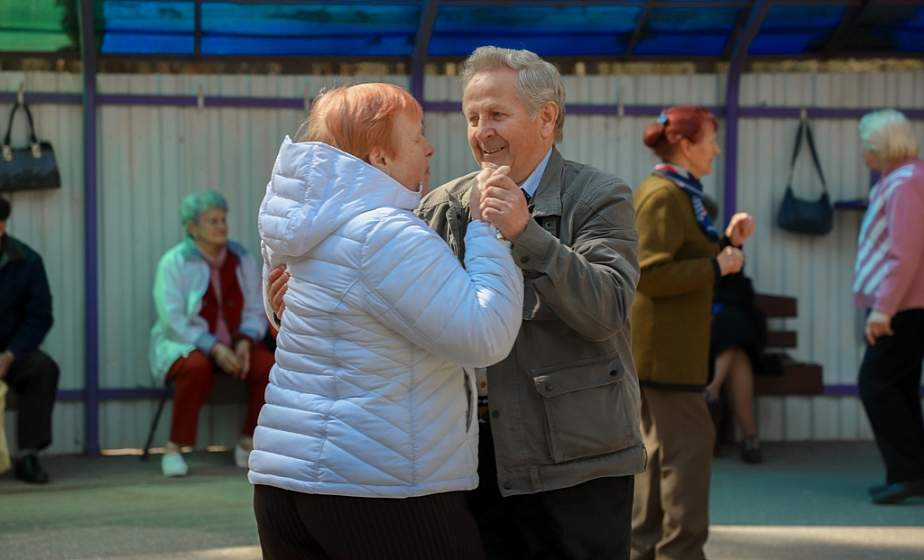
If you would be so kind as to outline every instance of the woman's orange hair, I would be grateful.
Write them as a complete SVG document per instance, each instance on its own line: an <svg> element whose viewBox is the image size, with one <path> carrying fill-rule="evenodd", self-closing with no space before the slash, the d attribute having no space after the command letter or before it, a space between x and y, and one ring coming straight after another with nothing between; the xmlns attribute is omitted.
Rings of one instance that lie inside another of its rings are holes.
<svg viewBox="0 0 924 560"><path fill-rule="evenodd" d="M408 91L396 85L383 83L366 83L336 87L322 94L313 102L307 121L301 126L304 131L296 140L300 142L307 141L323 142L367 161L372 150L377 147L383 150L387 156L394 157L398 150L393 133L395 117L402 111L408 111L416 121L422 118L422 108Z"/></svg>

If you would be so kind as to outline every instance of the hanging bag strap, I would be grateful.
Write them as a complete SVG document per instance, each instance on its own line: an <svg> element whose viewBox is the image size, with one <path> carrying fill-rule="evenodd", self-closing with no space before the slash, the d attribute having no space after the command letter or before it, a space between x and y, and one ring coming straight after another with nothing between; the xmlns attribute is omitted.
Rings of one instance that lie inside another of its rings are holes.
<svg viewBox="0 0 924 560"><path fill-rule="evenodd" d="M801 148L804 132L805 121L801 119L797 130L795 143L791 159L791 161L787 183L787 188L791 189L794 171Z"/></svg>
<svg viewBox="0 0 924 560"><path fill-rule="evenodd" d="M17 102L14 106L10 113L6 132L3 140L2 149L2 155L5 160L10 161L12 157L11 139L12 129L17 111L21 106L26 114L28 124L30 145L31 145L33 156L37 158L41 157L41 151L35 131L34 120L30 109L27 104Z"/></svg>
<svg viewBox="0 0 924 560"><path fill-rule="evenodd" d="M821 181L823 190L826 194L828 190L825 177L820 164L820 160L818 156L811 125L806 117L801 117L797 133L786 187L791 189L794 171L801 149L803 136L806 137L814 167Z"/></svg>
<svg viewBox="0 0 924 560"><path fill-rule="evenodd" d="M817 152L812 129L811 124L806 118L805 122L807 143L809 147L814 166L821 181L824 193L828 193L828 189L826 181Z"/></svg>

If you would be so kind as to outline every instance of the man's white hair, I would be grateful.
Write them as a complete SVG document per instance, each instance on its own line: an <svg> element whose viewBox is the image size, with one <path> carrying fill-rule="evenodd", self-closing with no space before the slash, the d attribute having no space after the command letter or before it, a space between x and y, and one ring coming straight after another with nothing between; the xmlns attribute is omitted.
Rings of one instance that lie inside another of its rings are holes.
<svg viewBox="0 0 924 560"><path fill-rule="evenodd" d="M560 73L555 66L541 58L533 51L501 48L493 46L484 46L476 49L464 63L461 74L463 89L467 86L476 73L509 67L517 72L517 91L530 109L531 114L535 114L542 106L551 101L557 105L559 110L555 126L555 141L560 142L562 138L565 110L565 90Z"/></svg>
<svg viewBox="0 0 924 560"><path fill-rule="evenodd" d="M916 157L919 153L918 143L910 122L901 112L891 109L886 109L869 113L863 116L859 122L859 131L860 139L864 149L875 152L880 159L888 163L897 162Z"/></svg>

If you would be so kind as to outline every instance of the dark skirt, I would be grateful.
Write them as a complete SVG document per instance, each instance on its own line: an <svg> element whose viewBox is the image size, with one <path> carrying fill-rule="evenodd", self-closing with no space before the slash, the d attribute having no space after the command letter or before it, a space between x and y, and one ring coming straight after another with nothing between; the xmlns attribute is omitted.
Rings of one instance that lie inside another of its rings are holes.
<svg viewBox="0 0 924 560"><path fill-rule="evenodd" d="M767 367L767 361L764 354L767 336L766 316L754 305L754 292L750 279L739 273L723 277L717 286L713 308L710 345L711 362L710 371L712 375L716 358L723 352L730 349L742 349L748 357L756 374L772 374L772 368Z"/></svg>

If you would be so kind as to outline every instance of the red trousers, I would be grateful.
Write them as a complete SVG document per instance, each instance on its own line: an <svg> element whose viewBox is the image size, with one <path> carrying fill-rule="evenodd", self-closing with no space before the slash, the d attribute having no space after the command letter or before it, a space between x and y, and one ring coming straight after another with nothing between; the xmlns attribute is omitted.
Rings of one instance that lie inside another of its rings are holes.
<svg viewBox="0 0 924 560"><path fill-rule="evenodd" d="M178 359L171 367L167 375L168 379L174 382L175 389L170 440L179 445L194 445L196 441L199 413L210 392L214 375L226 375L215 362L200 351L195 350L186 357ZM249 395L245 422L242 434L246 436L252 436L256 426L260 409L264 402L264 394L270 371L274 363L274 355L264 343L258 342L251 345L249 374L243 382L247 383Z"/></svg>

